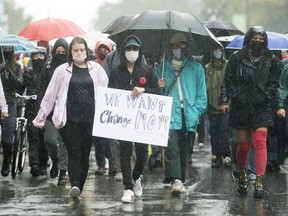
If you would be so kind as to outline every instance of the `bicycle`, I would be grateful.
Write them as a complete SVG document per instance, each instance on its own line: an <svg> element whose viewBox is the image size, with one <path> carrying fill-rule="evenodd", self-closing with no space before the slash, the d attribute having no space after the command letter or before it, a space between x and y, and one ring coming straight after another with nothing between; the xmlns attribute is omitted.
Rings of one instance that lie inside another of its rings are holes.
<svg viewBox="0 0 288 216"><path fill-rule="evenodd" d="M21 95L17 93L15 93L15 97L18 98L22 99L19 106L18 107L19 111L16 120L16 124L14 138L13 150L12 161L12 176L14 179L18 171L19 174L23 171L25 163L27 150L28 150L28 140L27 127L27 123L28 119L25 117L26 101L29 100L35 100L37 99L37 95L30 95L32 96L25 95Z"/></svg>

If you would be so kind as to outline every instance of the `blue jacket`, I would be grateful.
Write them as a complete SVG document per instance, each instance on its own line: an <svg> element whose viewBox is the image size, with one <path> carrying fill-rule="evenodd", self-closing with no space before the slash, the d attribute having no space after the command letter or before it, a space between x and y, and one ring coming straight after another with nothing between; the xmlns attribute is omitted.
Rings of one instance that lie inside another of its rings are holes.
<svg viewBox="0 0 288 216"><path fill-rule="evenodd" d="M184 103L184 108L185 122L187 130L190 131L196 132L199 121L201 114L205 111L207 104L207 98L204 69L201 64L194 60L186 58L183 62L181 66L181 72L179 77L181 84ZM181 106L178 88L178 83L176 82L170 93L167 95L173 97L172 113L171 114L170 129L174 130L178 130L182 128ZM168 57L164 63L164 74L163 76L166 82L165 87L162 91L162 94L166 95L173 81L175 76L175 72L172 63L172 58ZM159 79L163 78L162 77L162 62L156 69L156 73Z"/></svg>

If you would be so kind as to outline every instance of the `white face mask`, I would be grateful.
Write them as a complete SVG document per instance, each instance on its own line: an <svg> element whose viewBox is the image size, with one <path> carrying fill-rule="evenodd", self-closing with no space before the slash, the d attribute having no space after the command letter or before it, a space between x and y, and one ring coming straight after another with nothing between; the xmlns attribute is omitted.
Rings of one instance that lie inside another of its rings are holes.
<svg viewBox="0 0 288 216"><path fill-rule="evenodd" d="M84 51L83 53L77 54L72 54L72 57L75 62L79 64L83 63L86 59L87 57L86 53Z"/></svg>
<svg viewBox="0 0 288 216"><path fill-rule="evenodd" d="M125 56L129 63L130 62L131 64L135 63L139 56L139 51L125 51Z"/></svg>

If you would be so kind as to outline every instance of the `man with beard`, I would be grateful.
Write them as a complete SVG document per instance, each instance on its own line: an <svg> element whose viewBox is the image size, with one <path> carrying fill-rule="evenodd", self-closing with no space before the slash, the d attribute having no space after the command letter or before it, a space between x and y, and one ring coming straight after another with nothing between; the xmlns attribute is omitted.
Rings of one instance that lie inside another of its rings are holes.
<svg viewBox="0 0 288 216"><path fill-rule="evenodd" d="M45 133L44 134L44 140L45 146L52 161L52 167L50 171L50 178L56 178L59 173L60 168L60 174L58 180L58 185L66 185L66 172L68 164L67 150L63 142L58 129L55 128L51 118L53 114L51 113L48 117L44 129ZM53 75L55 69L62 64L67 63L68 51L68 44L66 40L60 37L55 43L51 52L52 58L51 62L47 63L44 67L44 71L43 71L41 80L42 86L42 92L39 98L41 102L50 81Z"/></svg>
<svg viewBox="0 0 288 216"><path fill-rule="evenodd" d="M255 154L256 177L254 192L254 198L263 198L265 193L263 186L263 179L265 172L267 160L267 151L266 142L268 127L273 125L273 109L278 85L279 71L277 67L277 61L271 52L267 47L268 41L266 31L260 26L253 26L247 32L244 39L243 48L237 52L233 53L229 60L226 68L224 81L222 85L222 93L221 104L228 103L228 99L231 100L229 116L229 123L231 127L236 129L237 137L237 147L236 156L240 172L240 176L237 185L238 192L245 195L249 189L248 185L246 167L249 151L253 143Z"/></svg>

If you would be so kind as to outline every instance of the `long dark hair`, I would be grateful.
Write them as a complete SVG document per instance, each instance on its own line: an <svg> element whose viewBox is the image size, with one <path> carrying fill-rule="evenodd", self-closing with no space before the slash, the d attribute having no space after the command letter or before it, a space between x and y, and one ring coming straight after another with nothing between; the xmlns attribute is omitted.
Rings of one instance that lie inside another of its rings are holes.
<svg viewBox="0 0 288 216"><path fill-rule="evenodd" d="M72 46L75 44L84 44L86 50L86 54L87 58L85 59L86 63L89 59L89 49L87 43L85 39L79 36L75 37L74 37L70 44L69 48L68 59L68 63L71 64L72 64L73 60L72 53Z"/></svg>

